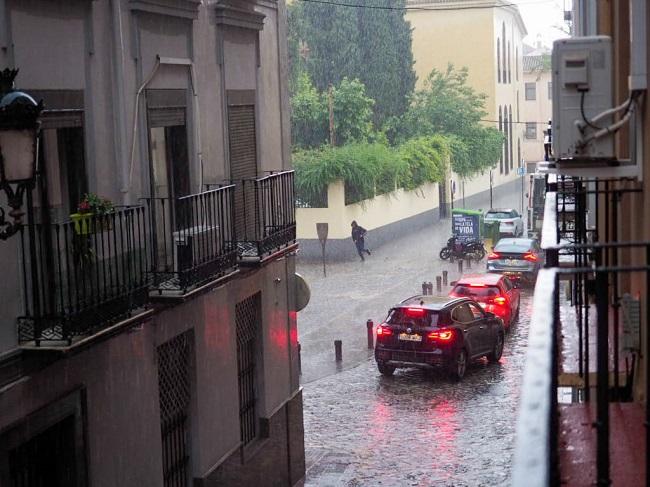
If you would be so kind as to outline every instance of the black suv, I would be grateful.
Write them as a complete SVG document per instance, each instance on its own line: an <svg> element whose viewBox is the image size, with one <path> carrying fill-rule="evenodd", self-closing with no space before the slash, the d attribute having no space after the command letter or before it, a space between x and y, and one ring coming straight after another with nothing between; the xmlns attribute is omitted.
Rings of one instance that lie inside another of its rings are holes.
<svg viewBox="0 0 650 487"><path fill-rule="evenodd" d="M467 298L434 297L436 296L413 296L392 307L385 321L377 327L377 337L375 349L375 357L380 373L384 375L392 375L395 368L414 367L446 367L452 378L458 381L463 378L469 361L486 356L490 362L497 362L501 358L504 342L504 326L502 320L491 313L484 311L479 304Z"/></svg>

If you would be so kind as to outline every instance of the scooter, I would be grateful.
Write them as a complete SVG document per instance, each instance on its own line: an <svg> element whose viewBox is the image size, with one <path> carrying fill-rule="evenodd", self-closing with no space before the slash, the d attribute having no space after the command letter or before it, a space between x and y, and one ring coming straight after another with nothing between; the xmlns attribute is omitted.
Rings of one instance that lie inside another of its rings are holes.
<svg viewBox="0 0 650 487"><path fill-rule="evenodd" d="M448 241L446 246L440 251L439 255L442 260L449 260L452 262L456 259L463 259L470 258L478 262L484 258L486 254L486 252L482 241L474 239L463 242L452 236Z"/></svg>

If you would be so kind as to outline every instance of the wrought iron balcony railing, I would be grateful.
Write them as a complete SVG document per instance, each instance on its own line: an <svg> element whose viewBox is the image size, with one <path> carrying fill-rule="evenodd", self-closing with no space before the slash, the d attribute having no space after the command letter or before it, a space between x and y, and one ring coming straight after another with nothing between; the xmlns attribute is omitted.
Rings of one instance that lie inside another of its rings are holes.
<svg viewBox="0 0 650 487"><path fill-rule="evenodd" d="M296 238L296 229L294 203L294 171L283 171L276 173L272 173L263 177L241 181L236 191L235 204L237 246L241 260L249 259L258 260L263 258L294 243Z"/></svg>
<svg viewBox="0 0 650 487"><path fill-rule="evenodd" d="M590 483L631 485L620 478L621 471L616 460L631 454L639 456L627 461L638 469L638 475L646 471L646 485L650 485L648 454L650 450L650 433L637 442L641 445L627 445L634 433L650 423L650 400L642 404L634 401L633 386L638 375L641 349L650 350L650 334L638 330L650 330L650 318L647 312L642 324L640 312L642 303L647 303L650 296L650 242L617 242L620 236L617 215L622 196L639 190L610 181L573 180L570 186L550 179L547 193L542 241L548 269L541 271L536 285L520 411L517 428L513 485L541 486L580 483L575 476ZM563 387L570 388L572 400L565 404L558 403L558 393ZM649 362L645 360L645 391L650 390ZM578 432L581 452L576 452L574 431ZM600 236L614 239L611 243L594 241ZM593 212L593 225L588 225L587 211ZM572 228L567 227L567 208L571 214ZM557 427L562 417L563 427Z"/></svg>
<svg viewBox="0 0 650 487"><path fill-rule="evenodd" d="M234 244L234 232L233 207L234 185L227 185L199 193L174 199L168 198L146 198L150 216L149 221L152 244L151 260L152 286L161 294L165 292L187 292L190 287L224 275L233 270L236 265L236 250Z"/></svg>
<svg viewBox="0 0 650 487"><path fill-rule="evenodd" d="M72 342L75 337L89 334L125 316L145 304L148 291L147 262L148 244L146 232L146 208L139 206L119 209L107 215L79 215L75 221L49 224L31 224L23 227L21 234L24 293L26 304L25 315L19 318L18 333L20 342L34 342L37 346L44 342Z"/></svg>

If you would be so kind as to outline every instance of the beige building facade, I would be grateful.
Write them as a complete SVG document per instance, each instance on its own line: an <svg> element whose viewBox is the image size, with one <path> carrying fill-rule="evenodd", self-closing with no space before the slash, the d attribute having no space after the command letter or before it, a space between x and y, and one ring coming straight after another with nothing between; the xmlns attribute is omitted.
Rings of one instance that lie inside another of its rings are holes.
<svg viewBox="0 0 650 487"><path fill-rule="evenodd" d="M411 24L413 32L413 53L418 81L418 87L422 87L425 80L433 68L444 71L450 63L457 68L467 67L469 71L468 83L471 87L487 96L486 103L487 114L485 123L499 129L505 137L502 157L492 171L494 187L517 179L516 170L520 163L522 152L522 132L518 128L521 121L523 88L522 41L527 32L519 11L512 3L501 0L408 0L407 5L412 9L407 12L406 18ZM453 176L456 186L455 198L459 198L463 187L467 197L489 189L489 176L487 172L468 181L461 181L459 177Z"/></svg>
<svg viewBox="0 0 650 487"><path fill-rule="evenodd" d="M522 104L523 110L523 139L523 157L526 162L544 161L544 139L548 124L552 116L552 90L551 55L551 51L540 46L524 56L523 61L524 70L523 74L524 82L523 100Z"/></svg>
<svg viewBox="0 0 650 487"><path fill-rule="evenodd" d="M36 186L28 195L24 230L0 244L1 283L0 330L0 485L130 486L295 485L304 475L302 399L299 383L295 293L295 228L287 91L286 9L284 0L0 0L0 70L17 68L16 87L44 101ZM87 192L112 200L113 210L82 213L77 207Z"/></svg>

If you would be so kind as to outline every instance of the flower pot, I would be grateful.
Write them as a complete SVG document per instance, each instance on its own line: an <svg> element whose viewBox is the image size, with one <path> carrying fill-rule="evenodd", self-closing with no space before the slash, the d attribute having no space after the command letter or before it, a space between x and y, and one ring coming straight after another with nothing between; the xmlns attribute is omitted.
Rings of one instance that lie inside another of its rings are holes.
<svg viewBox="0 0 650 487"><path fill-rule="evenodd" d="M93 213L73 213L75 214L70 214L70 218L74 225L75 233L79 235L88 235L93 233L92 222Z"/></svg>

